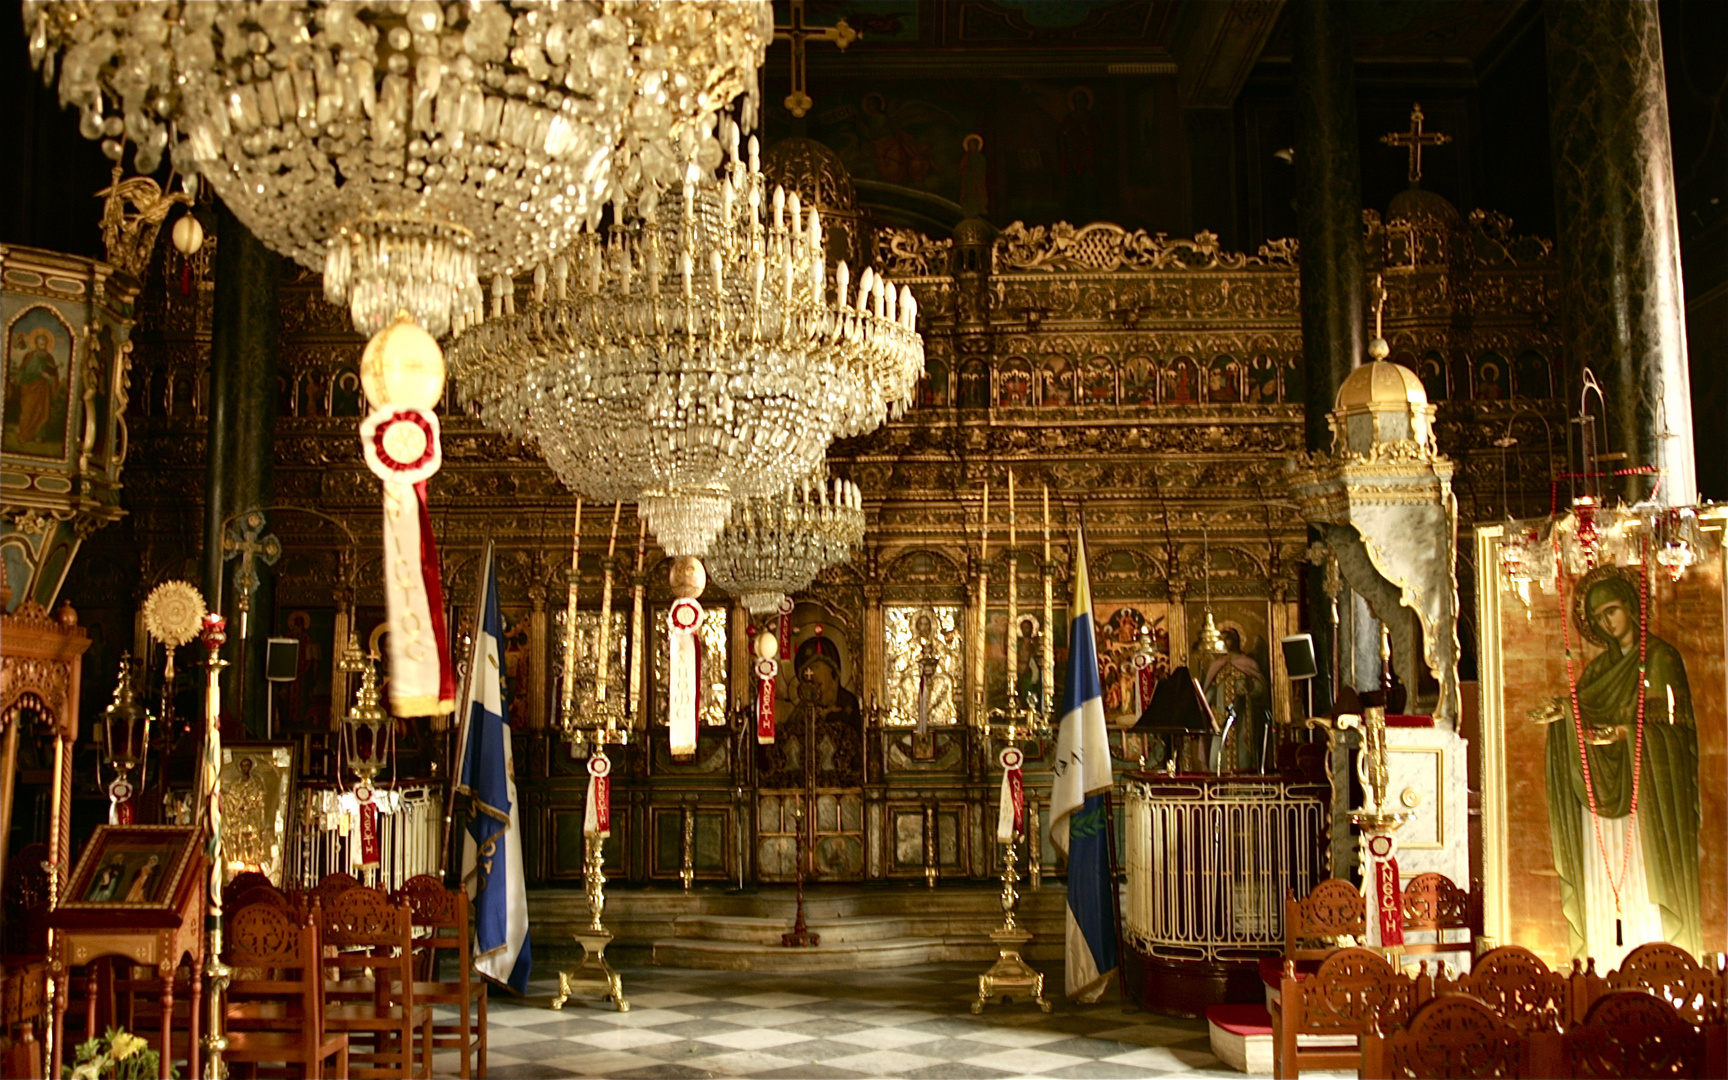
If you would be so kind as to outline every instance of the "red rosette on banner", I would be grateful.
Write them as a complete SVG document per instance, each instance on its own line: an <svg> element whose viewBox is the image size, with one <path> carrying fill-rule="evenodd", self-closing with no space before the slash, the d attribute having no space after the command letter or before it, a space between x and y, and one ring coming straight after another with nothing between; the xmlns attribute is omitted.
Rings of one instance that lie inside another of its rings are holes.
<svg viewBox="0 0 1728 1080"><path fill-rule="evenodd" d="M1007 841L1020 834L1025 825L1025 799L1022 770L1024 754L1018 747L1003 748L999 758L1003 771L1000 793L997 836L999 841Z"/></svg>
<svg viewBox="0 0 1728 1080"><path fill-rule="evenodd" d="M757 678L757 739L760 744L772 744L775 740L775 706L774 689L778 668L778 661L771 657L758 659L754 665Z"/></svg>
<svg viewBox="0 0 1728 1080"><path fill-rule="evenodd" d="M584 831L590 835L604 838L610 835L610 779L611 763L603 748L597 748L589 759L587 767L590 777L589 789L586 801Z"/></svg>

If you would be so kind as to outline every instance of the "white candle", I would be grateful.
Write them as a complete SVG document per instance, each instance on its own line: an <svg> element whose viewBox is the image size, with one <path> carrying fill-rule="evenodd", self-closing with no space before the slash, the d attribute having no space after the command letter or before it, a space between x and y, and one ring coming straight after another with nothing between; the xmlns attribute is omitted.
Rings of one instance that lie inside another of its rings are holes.
<svg viewBox="0 0 1728 1080"><path fill-rule="evenodd" d="M603 569L603 582L596 647L595 697L597 702L604 702L606 697L609 656L608 650L613 576L613 565L622 501L615 503L606 563Z"/></svg>

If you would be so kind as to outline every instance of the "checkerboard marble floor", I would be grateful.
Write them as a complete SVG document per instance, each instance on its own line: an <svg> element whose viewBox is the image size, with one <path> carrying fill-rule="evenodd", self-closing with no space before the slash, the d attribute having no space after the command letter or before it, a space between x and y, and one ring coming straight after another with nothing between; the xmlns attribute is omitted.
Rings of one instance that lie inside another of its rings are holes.
<svg viewBox="0 0 1728 1080"><path fill-rule="evenodd" d="M490 1007L489 1075L495 1080L562 1077L671 1078L730 1077L841 1080L866 1077L947 1080L1041 1077L1077 1080L1185 1075L1239 1077L1210 1053L1204 1021L1175 1019L1123 1008L1114 993L1095 1006L1073 1006L1055 999L1055 1011L1047 1016L1029 1004L991 1005L978 1017L969 1012L979 966L943 964L887 971L855 971L801 975L638 968L622 970L631 1012L619 1013L603 1002L573 998L561 1012L549 1009L556 975L535 981L525 1000L495 992ZM435 1065L439 1076L456 1076L455 1054L440 1052Z"/></svg>

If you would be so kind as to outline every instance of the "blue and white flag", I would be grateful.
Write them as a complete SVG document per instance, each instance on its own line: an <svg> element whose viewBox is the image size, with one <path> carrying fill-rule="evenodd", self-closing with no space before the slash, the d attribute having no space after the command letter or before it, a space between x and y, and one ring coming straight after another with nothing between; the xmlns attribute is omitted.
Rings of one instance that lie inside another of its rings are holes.
<svg viewBox="0 0 1728 1080"><path fill-rule="evenodd" d="M1112 785L1112 771L1095 636L1083 529L1076 544L1069 636L1069 652L1054 768L1050 831L1052 843L1067 856L1067 895L1065 993L1071 1000L1090 1003L1100 999L1117 964L1117 939L1105 802Z"/></svg>
<svg viewBox="0 0 1728 1080"><path fill-rule="evenodd" d="M482 595L478 606L481 616L468 674L468 686L460 744L460 789L471 796L471 815L463 840L463 878L473 900L475 970L524 994L532 967L518 800L513 774L510 728L506 722L501 679L502 631L492 550L488 544L484 567Z"/></svg>

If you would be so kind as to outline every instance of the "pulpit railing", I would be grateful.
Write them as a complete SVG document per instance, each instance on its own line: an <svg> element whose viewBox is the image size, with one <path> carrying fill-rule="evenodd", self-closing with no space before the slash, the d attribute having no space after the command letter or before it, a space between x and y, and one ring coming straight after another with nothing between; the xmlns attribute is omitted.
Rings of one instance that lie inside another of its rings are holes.
<svg viewBox="0 0 1728 1080"><path fill-rule="evenodd" d="M1282 945L1283 902L1288 889L1303 896L1322 879L1330 793L1326 785L1275 777L1155 777L1130 780L1126 785L1126 893L1123 920L1124 936L1146 956L1175 961L1244 962L1278 951Z"/></svg>

